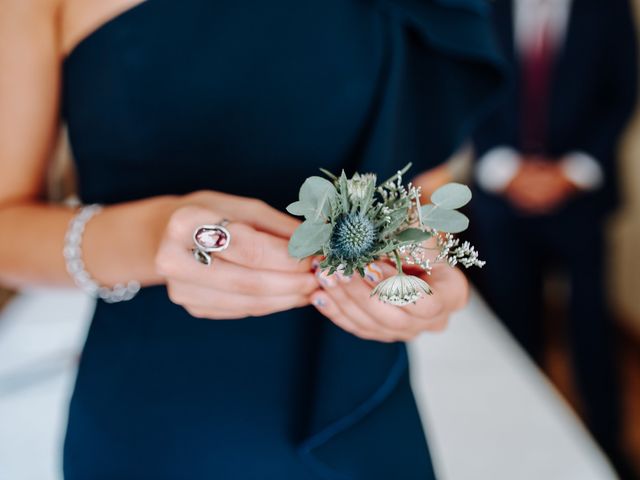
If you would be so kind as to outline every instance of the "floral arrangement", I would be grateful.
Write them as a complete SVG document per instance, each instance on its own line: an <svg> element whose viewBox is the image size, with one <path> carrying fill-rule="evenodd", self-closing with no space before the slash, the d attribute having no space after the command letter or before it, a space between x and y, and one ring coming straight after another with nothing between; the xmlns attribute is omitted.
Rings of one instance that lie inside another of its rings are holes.
<svg viewBox="0 0 640 480"><path fill-rule="evenodd" d="M299 200L289 205L286 210L293 215L305 217L305 221L297 228L289 242L289 254L299 259L317 255L324 256L319 268L331 275L338 271L347 276L357 272L364 277L367 265L378 259L388 258L396 264L397 274L379 283L371 292L384 302L400 306L414 303L425 294L432 294L432 289L422 278L403 272L403 263L415 266L430 274L435 263L445 262L452 266L459 264L467 267L484 265L475 249L467 242L461 243L453 234L464 231L469 225L468 218L457 210L471 201L471 192L467 186L457 183L446 184L433 193L430 203L422 205L420 188L410 184L405 187L402 182L403 176L410 168L410 164L379 185L375 174L355 174L349 179L343 171L339 177L321 168L327 178L313 176L306 179L299 191Z"/></svg>

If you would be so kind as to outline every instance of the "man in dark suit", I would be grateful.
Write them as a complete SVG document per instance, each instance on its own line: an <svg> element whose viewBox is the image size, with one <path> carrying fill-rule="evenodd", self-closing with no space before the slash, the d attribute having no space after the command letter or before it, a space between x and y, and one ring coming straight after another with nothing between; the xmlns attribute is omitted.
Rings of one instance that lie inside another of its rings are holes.
<svg viewBox="0 0 640 480"><path fill-rule="evenodd" d="M603 447L614 454L619 437L619 410L611 341L612 327L606 304L605 244L604 235L606 215L617 205L616 154L618 143L635 105L636 85L636 41L630 6L626 0L496 0L494 13L498 36L511 66L514 81L501 106L478 130L474 139L477 156L475 174L477 191L473 206L480 251L488 262L485 268L485 292L494 310L533 357L540 361L542 347L541 330L542 280L544 269L550 262L564 267L570 277L570 337L576 377L584 405L588 425Z"/></svg>

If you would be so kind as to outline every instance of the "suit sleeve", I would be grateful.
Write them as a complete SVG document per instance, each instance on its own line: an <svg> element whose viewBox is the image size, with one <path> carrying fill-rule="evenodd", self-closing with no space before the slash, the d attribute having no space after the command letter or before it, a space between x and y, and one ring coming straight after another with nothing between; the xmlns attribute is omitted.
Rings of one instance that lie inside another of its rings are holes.
<svg viewBox="0 0 640 480"><path fill-rule="evenodd" d="M636 106L637 85L638 79L637 44L636 30L633 20L633 14L628 0L611 0L607 5L611 13L608 18L606 42L605 55L599 72L602 76L599 114L594 119L593 126L587 133L584 143L586 152L601 163L604 173L604 181L609 184L616 181L616 154L620 138Z"/></svg>

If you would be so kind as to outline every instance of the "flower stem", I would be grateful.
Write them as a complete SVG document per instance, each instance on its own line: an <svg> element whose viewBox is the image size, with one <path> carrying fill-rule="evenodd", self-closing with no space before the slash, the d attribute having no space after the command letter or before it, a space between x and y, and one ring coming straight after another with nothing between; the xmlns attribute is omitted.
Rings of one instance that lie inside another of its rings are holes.
<svg viewBox="0 0 640 480"><path fill-rule="evenodd" d="M399 274L403 274L402 265L402 261L399 252L396 250L393 251L393 256L396 266L398 273Z"/></svg>
<svg viewBox="0 0 640 480"><path fill-rule="evenodd" d="M418 222L420 227L424 227L424 223L423 221L421 209L420 194L419 194L417 189L416 188L414 197L416 205L416 209L418 217Z"/></svg>
<svg viewBox="0 0 640 480"><path fill-rule="evenodd" d="M399 177L403 176L410 168L411 168L412 164L411 162L404 167L391 177L385 181L380 184L380 187L384 186L393 182Z"/></svg>

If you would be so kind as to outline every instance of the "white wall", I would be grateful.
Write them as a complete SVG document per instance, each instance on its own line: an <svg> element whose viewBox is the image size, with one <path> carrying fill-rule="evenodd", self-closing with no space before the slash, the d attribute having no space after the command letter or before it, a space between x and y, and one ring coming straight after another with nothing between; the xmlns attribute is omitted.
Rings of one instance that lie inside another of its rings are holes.
<svg viewBox="0 0 640 480"><path fill-rule="evenodd" d="M625 199L625 207L612 219L611 230L611 292L614 303L621 316L640 334L640 107L631 125L622 146L621 171L621 181ZM636 11L636 17L640 26L640 0L634 0Z"/></svg>

